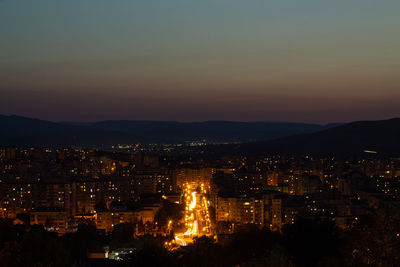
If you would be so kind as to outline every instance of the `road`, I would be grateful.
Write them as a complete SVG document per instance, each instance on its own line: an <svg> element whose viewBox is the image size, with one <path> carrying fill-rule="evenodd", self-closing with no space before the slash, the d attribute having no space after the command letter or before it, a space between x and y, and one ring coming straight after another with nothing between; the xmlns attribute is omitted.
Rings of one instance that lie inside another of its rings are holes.
<svg viewBox="0 0 400 267"><path fill-rule="evenodd" d="M186 230L184 233L178 234L175 237L176 243L182 246L192 243L194 238L205 235L211 235L211 225L206 194L207 192L204 184L198 185L186 184L183 188L183 192L185 203L185 224Z"/></svg>

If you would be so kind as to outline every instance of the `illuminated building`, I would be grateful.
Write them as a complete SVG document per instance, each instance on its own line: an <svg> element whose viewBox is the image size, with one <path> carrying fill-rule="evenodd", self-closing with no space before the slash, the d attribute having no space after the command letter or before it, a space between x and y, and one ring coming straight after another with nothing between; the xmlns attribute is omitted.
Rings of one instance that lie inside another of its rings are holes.
<svg viewBox="0 0 400 267"><path fill-rule="evenodd" d="M41 209L33 210L30 213L30 221L31 225L37 224L45 226L46 229L55 231L64 230L67 228L67 218L68 218L67 214L64 210L56 208L45 208Z"/></svg>

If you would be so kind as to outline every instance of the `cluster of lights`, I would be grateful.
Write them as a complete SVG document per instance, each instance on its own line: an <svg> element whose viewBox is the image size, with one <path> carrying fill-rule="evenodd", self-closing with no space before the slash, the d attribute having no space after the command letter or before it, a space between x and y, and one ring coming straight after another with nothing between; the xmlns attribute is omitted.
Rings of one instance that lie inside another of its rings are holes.
<svg viewBox="0 0 400 267"><path fill-rule="evenodd" d="M185 222L186 230L183 234L175 236L175 240L177 244L185 245L188 243L185 241L191 241L192 238L201 234L210 234L210 218L208 210L208 202L205 196L206 190L204 184L201 184L199 189L197 186L193 186L189 184L185 184L183 187L183 194L185 201L186 205L185 210ZM204 227L200 228L199 229L199 225Z"/></svg>

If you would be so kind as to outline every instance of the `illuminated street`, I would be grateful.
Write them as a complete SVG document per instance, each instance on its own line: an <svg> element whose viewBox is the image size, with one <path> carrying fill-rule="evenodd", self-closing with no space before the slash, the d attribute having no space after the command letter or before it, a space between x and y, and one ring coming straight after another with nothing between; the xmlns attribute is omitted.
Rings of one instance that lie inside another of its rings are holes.
<svg viewBox="0 0 400 267"><path fill-rule="evenodd" d="M184 233L178 234L175 237L176 243L183 246L193 242L193 238L200 236L207 235L211 235L211 225L208 208L208 204L206 196L207 191L204 184L197 186L186 184L183 188L183 195L185 203L185 215L184 215L186 231Z"/></svg>

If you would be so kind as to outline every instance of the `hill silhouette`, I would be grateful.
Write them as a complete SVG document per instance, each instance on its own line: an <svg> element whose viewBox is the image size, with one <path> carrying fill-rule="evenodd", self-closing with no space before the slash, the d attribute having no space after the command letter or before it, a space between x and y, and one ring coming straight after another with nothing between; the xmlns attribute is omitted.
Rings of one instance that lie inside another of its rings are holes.
<svg viewBox="0 0 400 267"><path fill-rule="evenodd" d="M218 148L221 152L224 151L233 153L254 154L272 153L299 154L313 153L314 154L355 154L362 153L366 151L374 151L381 154L396 155L400 155L400 118L393 118L393 119L377 121L362 121L354 122L313 133L296 135L263 142L257 142L234 145Z"/></svg>
<svg viewBox="0 0 400 267"><path fill-rule="evenodd" d="M12 115L12 116L0 115L0 145L64 146L82 146L86 147L99 146L108 146L118 144L127 144L141 142L179 142L205 139L211 142L245 142L270 140L292 135L319 131L335 126L301 123L277 122L241 122L219 121L194 122L156 121L111 120L107 121L82 123L66 122L53 122Z"/></svg>

